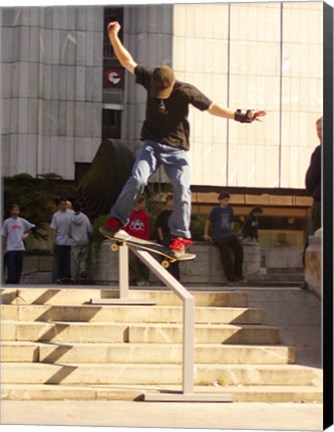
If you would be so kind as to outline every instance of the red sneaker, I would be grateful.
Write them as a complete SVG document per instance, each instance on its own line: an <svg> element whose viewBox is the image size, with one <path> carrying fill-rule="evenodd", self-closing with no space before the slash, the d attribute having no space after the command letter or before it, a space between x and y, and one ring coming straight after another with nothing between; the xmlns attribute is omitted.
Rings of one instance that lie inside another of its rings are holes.
<svg viewBox="0 0 334 432"><path fill-rule="evenodd" d="M113 238L116 232L119 231L122 226L121 222L117 219L113 217L110 217L109 219L103 227L100 227L100 232L104 235L108 237Z"/></svg>
<svg viewBox="0 0 334 432"><path fill-rule="evenodd" d="M185 254L185 246L190 246L194 243L189 239L179 237L177 238L173 238L171 243L169 246L169 247L174 253L177 258L178 258L184 254Z"/></svg>

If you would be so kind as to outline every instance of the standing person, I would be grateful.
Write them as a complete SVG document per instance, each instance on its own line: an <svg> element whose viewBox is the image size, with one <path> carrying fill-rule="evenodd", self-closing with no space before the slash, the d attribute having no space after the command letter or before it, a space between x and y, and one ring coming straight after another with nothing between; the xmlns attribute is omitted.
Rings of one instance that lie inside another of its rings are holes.
<svg viewBox="0 0 334 432"><path fill-rule="evenodd" d="M69 228L73 214L73 210L68 209L66 198L61 197L58 201L58 211L53 214L50 226L53 231L54 255L54 279L58 284L63 279L71 277L71 270L70 266L71 262L71 252L70 239L68 234Z"/></svg>
<svg viewBox="0 0 334 432"><path fill-rule="evenodd" d="M242 236L245 241L253 242L257 242L258 240L258 216L263 213L263 209L259 206L255 206L250 212L247 216L244 223L242 231Z"/></svg>
<svg viewBox="0 0 334 432"><path fill-rule="evenodd" d="M4 254L6 257L6 262L8 273L7 284L19 284L22 272L25 248L23 240L24 236L32 230L36 226L25 219L20 217L19 218L20 210L20 206L14 203L11 207L11 217L5 220L2 230Z"/></svg>
<svg viewBox="0 0 334 432"><path fill-rule="evenodd" d="M306 250L309 244L309 236L314 234L316 230L321 227L321 165L322 141L323 121L323 117L320 117L316 122L316 132L320 142L313 152L311 156L310 164L305 175L305 182L306 190L313 199L312 206L309 208L307 224L305 236L305 241L302 259L305 268L305 258ZM300 288L307 289L307 284L305 280Z"/></svg>
<svg viewBox="0 0 334 432"><path fill-rule="evenodd" d="M157 218L156 224L158 235L159 243L167 247L171 244L171 231L169 225L169 220L174 210L174 206L173 195L169 194L166 198L166 208L160 212ZM178 261L171 263L167 270L178 280L180 280L180 273L179 263Z"/></svg>
<svg viewBox="0 0 334 432"><path fill-rule="evenodd" d="M82 204L76 201L73 205L74 213L71 218L68 234L70 238L71 252L71 278L75 280L87 278L88 274L87 268L88 268L89 245L90 237L93 232L89 218L82 211Z"/></svg>
<svg viewBox="0 0 334 432"><path fill-rule="evenodd" d="M138 202L133 210L130 215L129 221L124 229L129 235L145 240L150 240L150 222L148 213L145 210L145 201L144 197L140 197ZM149 274L150 276L149 268L135 255L132 252L129 257L130 281L131 285L145 286L149 286Z"/></svg>
<svg viewBox="0 0 334 432"><path fill-rule="evenodd" d="M230 198L230 194L222 192L219 196L220 205L215 206L210 213L205 225L204 239L212 241L219 249L225 275L229 282L245 281L242 273L243 255L243 249L236 234L233 232L233 225L234 213L232 208L229 204ZM210 227L212 232L212 237L209 234ZM233 254L234 262L232 265L232 255Z"/></svg>
<svg viewBox="0 0 334 432"><path fill-rule="evenodd" d="M316 147L311 156L310 164L307 170L305 178L305 183L306 189L309 194L313 198L313 202L309 212L308 225L306 242L308 245L308 236L314 234L317 229L321 227L321 165L322 131L322 124L323 120L321 116L316 122L316 129L317 135L321 143Z"/></svg>
<svg viewBox="0 0 334 432"><path fill-rule="evenodd" d="M177 257L184 253L186 245L191 245L190 223L191 209L190 174L188 157L189 143L189 129L188 116L189 104L202 111L207 111L212 115L245 123L250 123L265 115L265 111L256 111L248 110L244 113L239 110L234 111L220 106L214 103L193 85L176 80L172 69L166 65L161 65L152 71L136 63L130 54L122 44L118 36L120 26L118 22L112 22L108 24L109 38L115 54L121 65L136 77L136 82L144 87L147 91L146 112L146 118L143 125L141 135L143 146L136 159L131 176L128 180L111 211L111 217L101 231L108 236L120 237L122 233L117 233L128 221L130 214L150 177L162 164L173 186L175 208L169 220L172 239L170 246Z"/></svg>

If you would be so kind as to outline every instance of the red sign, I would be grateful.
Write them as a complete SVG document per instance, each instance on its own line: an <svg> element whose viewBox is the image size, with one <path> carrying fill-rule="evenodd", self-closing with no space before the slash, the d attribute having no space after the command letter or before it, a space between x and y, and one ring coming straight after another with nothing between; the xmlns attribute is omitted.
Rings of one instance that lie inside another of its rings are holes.
<svg viewBox="0 0 334 432"><path fill-rule="evenodd" d="M116 69L107 69L106 74L106 81L110 84L114 86L118 85L121 81L122 79L122 75L120 70Z"/></svg>

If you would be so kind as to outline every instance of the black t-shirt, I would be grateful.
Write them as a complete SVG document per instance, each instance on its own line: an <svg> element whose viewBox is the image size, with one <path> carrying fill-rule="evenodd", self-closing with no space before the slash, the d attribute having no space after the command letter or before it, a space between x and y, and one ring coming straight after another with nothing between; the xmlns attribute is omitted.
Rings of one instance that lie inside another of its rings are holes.
<svg viewBox="0 0 334 432"><path fill-rule="evenodd" d="M235 235L234 231L232 230L231 225L234 219L234 214L233 210L231 206L227 206L226 208L222 208L222 207L218 205L213 208L210 213L208 218L213 226L211 227L212 233L212 238L215 240L219 240L226 237L231 235Z"/></svg>
<svg viewBox="0 0 334 432"><path fill-rule="evenodd" d="M170 146L180 148L189 149L189 138L190 128L188 120L188 106L190 104L202 111L207 110L213 102L209 99L194 86L180 81L176 81L171 95L166 99L160 99L152 98L149 93L152 73L153 71L138 64L135 69L136 82L141 85L147 90L146 113L146 118L143 125L141 133L141 140L151 139Z"/></svg>
<svg viewBox="0 0 334 432"><path fill-rule="evenodd" d="M255 215L253 214L249 214L246 219L243 228L243 237L259 238L258 237L258 221Z"/></svg>
<svg viewBox="0 0 334 432"><path fill-rule="evenodd" d="M157 216L156 226L157 228L161 228L163 235L164 238L169 238L170 236L170 230L168 222L170 217L173 212L174 211L170 210L166 209L159 213L158 218Z"/></svg>

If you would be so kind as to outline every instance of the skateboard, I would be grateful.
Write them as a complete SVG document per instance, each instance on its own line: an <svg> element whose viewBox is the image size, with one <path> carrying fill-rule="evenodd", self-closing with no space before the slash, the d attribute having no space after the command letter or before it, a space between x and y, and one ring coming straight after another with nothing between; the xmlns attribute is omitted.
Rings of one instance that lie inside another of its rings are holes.
<svg viewBox="0 0 334 432"><path fill-rule="evenodd" d="M102 235L103 235L113 242L111 246L112 251L117 251L120 245L127 244L141 250L145 250L162 256L165 258L161 263L164 268L168 268L170 264L179 261L185 261L194 259L197 255L190 253L186 253L179 257L179 258L175 256L173 251L167 247L156 243L131 236L123 230L117 231L114 237L109 236L102 226L100 227L100 231Z"/></svg>

